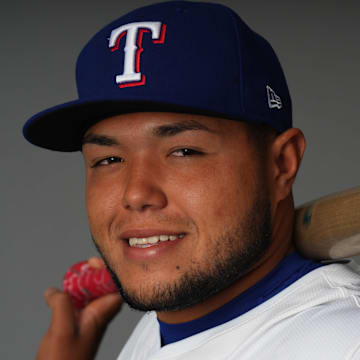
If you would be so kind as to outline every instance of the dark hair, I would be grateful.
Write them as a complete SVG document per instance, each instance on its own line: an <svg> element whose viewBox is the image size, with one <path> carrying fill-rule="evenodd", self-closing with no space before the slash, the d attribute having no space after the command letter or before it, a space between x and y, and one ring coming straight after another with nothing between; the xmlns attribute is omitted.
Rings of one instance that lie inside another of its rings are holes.
<svg viewBox="0 0 360 360"><path fill-rule="evenodd" d="M268 125L264 124L247 123L249 130L249 136L254 145L254 147L258 155L263 159L264 159L268 151L268 147L273 139L275 139L279 132Z"/></svg>

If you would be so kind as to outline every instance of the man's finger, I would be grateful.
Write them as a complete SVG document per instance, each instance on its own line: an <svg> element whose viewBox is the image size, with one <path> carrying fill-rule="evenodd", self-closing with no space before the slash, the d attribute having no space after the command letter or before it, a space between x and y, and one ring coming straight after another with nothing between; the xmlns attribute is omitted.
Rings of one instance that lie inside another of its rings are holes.
<svg viewBox="0 0 360 360"><path fill-rule="evenodd" d="M113 294L109 294L99 298L91 302L87 307L83 309L80 315L79 323L80 333L93 334L90 336L98 335L102 333L106 328L109 323L120 310L122 303L122 299L120 295L115 293Z"/></svg>
<svg viewBox="0 0 360 360"><path fill-rule="evenodd" d="M88 259L88 265L93 268L100 269L105 268L105 264L103 260L99 257L95 257L95 256Z"/></svg>
<svg viewBox="0 0 360 360"><path fill-rule="evenodd" d="M62 336L73 336L77 331L76 315L75 310L69 295L55 288L48 288L45 293L45 297L46 301L52 312L52 316L50 326L48 331L55 335Z"/></svg>

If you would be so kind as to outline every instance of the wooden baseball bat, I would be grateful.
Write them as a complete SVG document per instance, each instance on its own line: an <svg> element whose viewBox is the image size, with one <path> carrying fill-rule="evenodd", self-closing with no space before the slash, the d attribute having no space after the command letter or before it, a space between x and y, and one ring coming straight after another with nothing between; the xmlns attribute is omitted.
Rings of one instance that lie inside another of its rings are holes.
<svg viewBox="0 0 360 360"><path fill-rule="evenodd" d="M354 188L329 195L309 202L297 208L295 213L294 232L295 245L298 251L306 257L318 260L323 259L337 259L350 257L360 255L360 186Z"/></svg>

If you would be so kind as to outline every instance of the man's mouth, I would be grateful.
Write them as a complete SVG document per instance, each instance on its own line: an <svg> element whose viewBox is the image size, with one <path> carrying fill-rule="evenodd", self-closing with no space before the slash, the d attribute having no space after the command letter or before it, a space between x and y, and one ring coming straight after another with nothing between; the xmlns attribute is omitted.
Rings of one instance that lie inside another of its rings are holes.
<svg viewBox="0 0 360 360"><path fill-rule="evenodd" d="M172 235L156 235L148 237L140 237L142 238L132 237L128 239L128 240L130 247L136 247L145 248L163 242L169 241L173 241L178 239L182 239L185 235L186 234L176 234Z"/></svg>

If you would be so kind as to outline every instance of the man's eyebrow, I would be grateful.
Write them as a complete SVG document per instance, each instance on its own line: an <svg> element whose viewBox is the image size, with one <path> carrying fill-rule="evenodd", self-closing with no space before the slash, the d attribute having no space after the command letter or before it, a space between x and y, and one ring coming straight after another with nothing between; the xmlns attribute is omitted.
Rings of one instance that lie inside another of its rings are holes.
<svg viewBox="0 0 360 360"><path fill-rule="evenodd" d="M156 127L152 130L152 134L157 137L161 137L174 136L182 132L186 131L199 130L206 131L212 133L216 133L216 131L209 128L203 124L200 123L194 120L183 120L185 121L181 121L173 123L162 125Z"/></svg>
<svg viewBox="0 0 360 360"><path fill-rule="evenodd" d="M90 134L85 135L82 140L82 145L89 144L93 144L103 146L112 146L119 145L119 144L115 138L108 136L89 133Z"/></svg>
<svg viewBox="0 0 360 360"><path fill-rule="evenodd" d="M163 137L174 136L182 132L186 131L190 131L199 130L206 131L210 133L217 133L216 131L194 120L185 120L172 123L161 125L156 127L151 130L153 136L159 137ZM113 146L120 145L118 141L114 138L110 136L90 133L89 133L83 137L82 141L82 145L89 144L93 144L103 146Z"/></svg>

